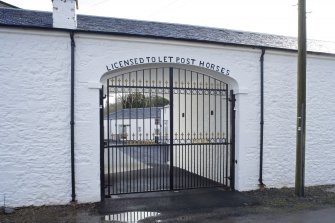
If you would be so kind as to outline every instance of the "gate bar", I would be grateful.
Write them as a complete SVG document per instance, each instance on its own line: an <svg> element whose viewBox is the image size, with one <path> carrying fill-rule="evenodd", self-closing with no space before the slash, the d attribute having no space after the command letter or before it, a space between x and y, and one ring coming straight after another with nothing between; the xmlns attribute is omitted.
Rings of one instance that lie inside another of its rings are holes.
<svg viewBox="0 0 335 223"><path fill-rule="evenodd" d="M170 190L173 190L173 182L174 184L173 176L174 178L173 171L173 143L174 145L173 138L173 69L171 66L169 69L169 73L170 91Z"/></svg>
<svg viewBox="0 0 335 223"><path fill-rule="evenodd" d="M103 112L104 114L103 99L103 86L102 89L99 90L99 97L100 115L100 170L101 196L101 200L103 201L105 197L105 181L104 164L105 166L104 159L104 119Z"/></svg>
<svg viewBox="0 0 335 223"><path fill-rule="evenodd" d="M230 91L231 99L231 142L230 140L231 145L230 164L230 187L232 191L235 191L235 104L236 98L235 100L235 95L233 92L233 90Z"/></svg>
<svg viewBox="0 0 335 223"><path fill-rule="evenodd" d="M110 119L109 121L110 117L109 102L109 94L110 88L109 83L109 79L107 79L107 153L108 171L107 169L108 175L108 195L106 196L110 196L110 185L111 187L110 178ZM114 188L113 189L114 191Z"/></svg>

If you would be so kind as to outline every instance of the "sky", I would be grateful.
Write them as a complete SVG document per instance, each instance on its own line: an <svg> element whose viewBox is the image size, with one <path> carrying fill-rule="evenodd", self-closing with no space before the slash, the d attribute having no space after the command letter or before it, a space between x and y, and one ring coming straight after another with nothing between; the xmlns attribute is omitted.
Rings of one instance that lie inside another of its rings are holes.
<svg viewBox="0 0 335 223"><path fill-rule="evenodd" d="M79 0L79 7L78 14L94 15L99 16L163 22L184 24L255 32L266 33L297 37L298 14L297 0L192 0ZM306 0L307 10L307 39L315 39L335 42L335 0ZM52 5L51 0L1 0L25 9L48 11L52 11Z"/></svg>

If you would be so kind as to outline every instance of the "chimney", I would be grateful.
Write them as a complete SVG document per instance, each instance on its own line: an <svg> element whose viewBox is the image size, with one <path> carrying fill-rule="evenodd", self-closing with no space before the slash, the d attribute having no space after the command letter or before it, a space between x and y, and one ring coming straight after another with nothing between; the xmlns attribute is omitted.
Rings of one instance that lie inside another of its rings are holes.
<svg viewBox="0 0 335 223"><path fill-rule="evenodd" d="M53 27L55 28L76 29L77 27L77 20L76 11L77 1L79 0L52 0L53 8Z"/></svg>

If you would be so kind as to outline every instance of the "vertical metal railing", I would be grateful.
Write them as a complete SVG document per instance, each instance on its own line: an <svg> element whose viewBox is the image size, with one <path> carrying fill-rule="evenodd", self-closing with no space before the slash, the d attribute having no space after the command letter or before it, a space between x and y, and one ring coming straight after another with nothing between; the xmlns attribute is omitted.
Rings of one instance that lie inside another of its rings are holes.
<svg viewBox="0 0 335 223"><path fill-rule="evenodd" d="M174 156L177 160L174 163L173 169L175 178L174 189L184 189L204 187L212 187L225 185L229 185L229 173L230 154L229 149L228 131L230 123L228 115L224 115L229 109L229 100L228 85L223 82L209 76L199 73L182 69L176 69L174 77L175 78L173 90L174 94L174 104L177 108L173 113L173 117L176 123L174 134L173 147L175 152ZM195 96L195 107L193 104L193 96ZM225 135L223 129L227 130Z"/></svg>
<svg viewBox="0 0 335 223"><path fill-rule="evenodd" d="M101 199L102 201L105 197L105 173L104 168L105 170L104 153L104 148L105 144L104 137L104 117L103 94L103 88L99 90L99 109L100 109L99 113L100 119L100 183Z"/></svg>
<svg viewBox="0 0 335 223"><path fill-rule="evenodd" d="M170 139L170 162L170 190L173 190L174 188L174 173L173 169L174 163L174 156L173 158L174 152L173 154L174 146L173 136L174 124L173 112L174 110L173 86L173 68L170 67L169 70L169 84L170 90L169 88L170 100L170 119L169 117L170 125L170 131L169 135Z"/></svg>
<svg viewBox="0 0 335 223"><path fill-rule="evenodd" d="M110 182L110 123L109 119L110 119L109 115L110 113L109 108L110 110L109 95L109 80L107 80L107 169L107 179L108 183L107 190L107 195L109 196L111 194L110 187L111 183Z"/></svg>
<svg viewBox="0 0 335 223"><path fill-rule="evenodd" d="M235 96L233 92L233 90L230 91L231 107L231 113L230 111L231 119L231 130L230 149L230 154L231 152L230 159L230 186L231 190L235 190L235 103L236 101Z"/></svg>

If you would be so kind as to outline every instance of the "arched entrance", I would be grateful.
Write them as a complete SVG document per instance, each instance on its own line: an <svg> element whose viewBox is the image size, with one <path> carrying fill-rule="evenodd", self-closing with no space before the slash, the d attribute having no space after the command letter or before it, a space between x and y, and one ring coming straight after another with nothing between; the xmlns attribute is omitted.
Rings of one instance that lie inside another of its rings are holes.
<svg viewBox="0 0 335 223"><path fill-rule="evenodd" d="M137 69L108 75L103 79L104 87L104 112L102 116L103 132L101 137L103 145L101 153L104 156L102 160L102 190L104 196L109 196L115 194L134 193L155 191L174 190L208 187L223 187L229 189L234 189L234 125L235 119L234 108L235 98L231 85L216 77L186 68L171 66L157 66L153 68Z"/></svg>

